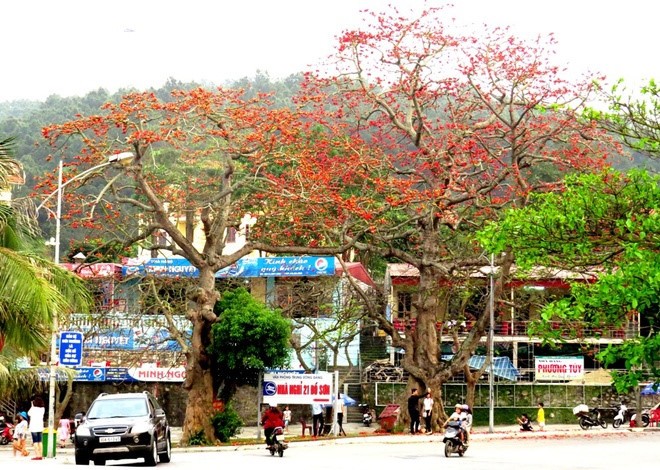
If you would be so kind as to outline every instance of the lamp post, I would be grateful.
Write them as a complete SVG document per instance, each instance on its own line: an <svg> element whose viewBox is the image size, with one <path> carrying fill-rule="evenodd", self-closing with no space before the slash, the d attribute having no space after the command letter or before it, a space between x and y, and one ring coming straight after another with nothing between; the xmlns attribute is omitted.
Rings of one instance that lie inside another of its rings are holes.
<svg viewBox="0 0 660 470"><path fill-rule="evenodd" d="M58 182L57 189L51 193L36 207L37 213L53 196L57 195L57 204L55 216L56 220L56 228L54 244L54 262L59 265L60 259L61 212L62 210L62 194L65 187L72 182L88 175L95 171L115 163L134 158L134 154L130 151L111 155L106 162L95 166L84 171L69 180L65 183L62 182L63 162L60 158L58 169ZM53 458L56 444L54 436L55 422L55 400L56 370L55 365L59 360L57 352L57 338L59 330L58 316L57 312L54 312L51 339L50 361L49 368L49 394L48 429L50 434L47 446L47 458Z"/></svg>
<svg viewBox="0 0 660 470"><path fill-rule="evenodd" d="M494 257L491 253L490 260L489 285L489 324L488 347L488 358L490 370L489 375L489 433L494 433Z"/></svg>

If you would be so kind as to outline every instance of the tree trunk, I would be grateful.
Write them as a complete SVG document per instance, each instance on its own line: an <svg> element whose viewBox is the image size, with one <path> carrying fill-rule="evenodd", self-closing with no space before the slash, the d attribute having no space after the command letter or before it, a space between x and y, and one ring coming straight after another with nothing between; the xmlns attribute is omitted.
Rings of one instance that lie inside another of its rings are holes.
<svg viewBox="0 0 660 470"><path fill-rule="evenodd" d="M201 438L208 443L212 443L216 440L211 418L214 413L213 404L214 392L210 360L206 352L206 348L210 340L210 329L216 318L213 310L217 297L215 289L213 270L208 269L200 269L198 290L195 294L188 311L188 316L192 323L193 328L190 348L186 350L186 378L183 386L188 392L188 397L181 441L183 445L188 445L193 437L196 439Z"/></svg>

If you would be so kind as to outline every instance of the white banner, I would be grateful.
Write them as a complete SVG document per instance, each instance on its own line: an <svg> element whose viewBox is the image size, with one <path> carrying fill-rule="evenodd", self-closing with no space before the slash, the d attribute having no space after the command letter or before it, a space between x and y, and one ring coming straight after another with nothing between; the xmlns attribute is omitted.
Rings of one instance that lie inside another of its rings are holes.
<svg viewBox="0 0 660 470"><path fill-rule="evenodd" d="M185 381L186 373L184 367L163 367L144 366L137 368L129 368L126 373L136 380L148 382L181 382Z"/></svg>
<svg viewBox="0 0 660 470"><path fill-rule="evenodd" d="M584 377L584 357L535 357L535 381L564 381L578 379Z"/></svg>
<svg viewBox="0 0 660 470"><path fill-rule="evenodd" d="M263 403L291 404L332 404L333 376L330 372L321 372L313 374L298 373L297 371L265 372L263 379Z"/></svg>

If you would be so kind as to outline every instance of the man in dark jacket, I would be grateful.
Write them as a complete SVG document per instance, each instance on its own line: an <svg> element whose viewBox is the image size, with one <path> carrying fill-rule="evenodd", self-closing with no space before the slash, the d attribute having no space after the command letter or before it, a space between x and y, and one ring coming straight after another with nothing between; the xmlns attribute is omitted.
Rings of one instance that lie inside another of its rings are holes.
<svg viewBox="0 0 660 470"><path fill-rule="evenodd" d="M410 433L413 434L419 432L420 425L420 421L419 402L420 397L416 388L413 388L407 402L409 417L410 415Z"/></svg>

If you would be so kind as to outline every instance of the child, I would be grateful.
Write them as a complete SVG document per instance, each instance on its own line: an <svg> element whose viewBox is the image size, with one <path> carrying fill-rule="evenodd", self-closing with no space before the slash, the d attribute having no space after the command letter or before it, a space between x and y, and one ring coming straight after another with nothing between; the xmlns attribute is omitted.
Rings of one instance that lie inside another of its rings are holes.
<svg viewBox="0 0 660 470"><path fill-rule="evenodd" d="M544 432L545 428L545 422L544 407L544 403L539 401L538 406L537 421L539 425L539 430Z"/></svg>
<svg viewBox="0 0 660 470"><path fill-rule="evenodd" d="M283 415L285 431L288 432L289 428L289 424L291 420L292 414L291 409L290 411L289 406L285 406L285 408L283 412Z"/></svg>
<svg viewBox="0 0 660 470"><path fill-rule="evenodd" d="M529 418L527 414L523 413L521 417L516 419L521 426L520 430L523 431L533 431L533 429Z"/></svg>
<svg viewBox="0 0 660 470"><path fill-rule="evenodd" d="M70 420L66 418L62 418L59 422L59 425L57 433L58 438L60 442L60 448L65 448L66 441L70 438Z"/></svg>
<svg viewBox="0 0 660 470"><path fill-rule="evenodd" d="M17 451L21 453L22 456L27 456L30 454L26 448L26 438L28 430L28 418L27 413L23 411L18 414L17 418L18 422L14 430L13 439L13 456L16 456Z"/></svg>

